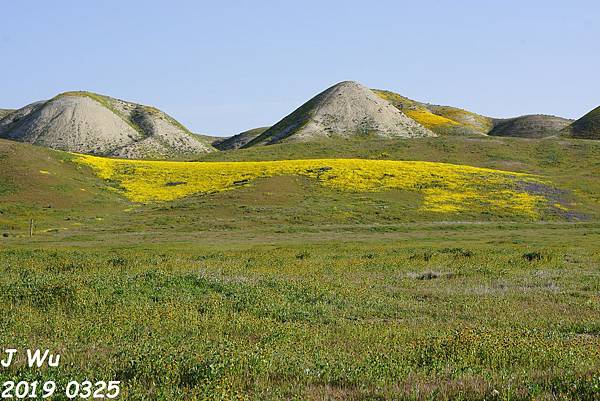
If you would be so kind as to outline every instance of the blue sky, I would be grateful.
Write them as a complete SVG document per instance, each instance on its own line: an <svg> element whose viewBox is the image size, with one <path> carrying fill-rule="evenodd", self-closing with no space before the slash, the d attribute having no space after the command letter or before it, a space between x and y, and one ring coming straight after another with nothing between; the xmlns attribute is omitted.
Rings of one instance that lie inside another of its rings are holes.
<svg viewBox="0 0 600 401"><path fill-rule="evenodd" d="M3 1L0 28L0 107L13 108L69 90L88 90L159 107L196 132L217 135L233 134L245 129L272 124L317 93L341 80L356 80L374 88L389 89L418 100L463 107L486 115L502 117L533 113L544 113L576 118L600 104L600 4L596 1L424 1L245 1L215 2L193 1Z"/></svg>

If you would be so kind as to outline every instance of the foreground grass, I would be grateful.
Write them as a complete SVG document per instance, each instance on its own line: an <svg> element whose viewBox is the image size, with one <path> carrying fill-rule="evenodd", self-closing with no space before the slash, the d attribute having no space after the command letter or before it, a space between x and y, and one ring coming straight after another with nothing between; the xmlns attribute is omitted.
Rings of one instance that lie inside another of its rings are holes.
<svg viewBox="0 0 600 401"><path fill-rule="evenodd" d="M309 151L293 144L206 156L206 160L218 161L356 157L444 162L540 175L568 192L554 194L579 213L571 223L560 209L533 223L509 211L474 208L450 214L422 210L425 194L399 188L381 192L354 192L326 186L310 175L262 177L236 190L193 196L159 204L134 205L86 168L71 162L72 155L0 140L0 338L2 347L49 348L64 355L59 369L27 370L21 363L0 371L0 379L41 380L122 380L127 400L230 399L291 399L594 400L600 398L600 254L598 161L600 146L592 142L457 138L435 140L326 143ZM34 237L28 238L29 218L35 219Z"/></svg>
<svg viewBox="0 0 600 401"><path fill-rule="evenodd" d="M597 268L600 256L594 249L498 247L444 248L403 248L388 244L333 244L262 246L247 248L158 248L73 250L1 249L0 304L3 311L0 334L4 346L49 348L62 353L61 368L38 371L21 367L0 371L0 379L67 379L123 380L126 400L220 399L589 399L597 399L600 391L600 273Z"/></svg>

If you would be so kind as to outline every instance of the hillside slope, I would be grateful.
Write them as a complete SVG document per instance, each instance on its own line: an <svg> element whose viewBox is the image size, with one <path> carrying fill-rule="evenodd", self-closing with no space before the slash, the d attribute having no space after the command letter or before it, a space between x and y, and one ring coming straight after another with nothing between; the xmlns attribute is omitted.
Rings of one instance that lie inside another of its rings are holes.
<svg viewBox="0 0 600 401"><path fill-rule="evenodd" d="M600 107L598 107L591 111L579 119L572 123L561 132L568 136L579 139L591 139L596 140L600 139Z"/></svg>
<svg viewBox="0 0 600 401"><path fill-rule="evenodd" d="M264 145L282 142L306 142L331 137L339 137L346 138L371 135L376 137L391 138L395 137L404 138L435 136L435 134L406 116L388 102L378 97L369 89L358 83L350 81L346 81L335 85L315 96L299 108L259 136L244 146Z"/></svg>
<svg viewBox="0 0 600 401"><path fill-rule="evenodd" d="M269 178L296 176L310 178L330 189L360 193L370 193L390 191L407 191L423 199L418 204L417 211L439 213L440 216L457 213L471 213L477 209L481 212L523 218L539 219L545 212L563 213L566 209L553 194L553 188L549 186L547 180L537 176L454 164L407 161L349 159L312 159L252 162L214 162L132 161L80 155L75 161L91 167L98 175L111 183L118 183L118 190L131 201L140 203L173 201L197 194L204 195L238 189L244 186L253 185L256 180Z"/></svg>
<svg viewBox="0 0 600 401"><path fill-rule="evenodd" d="M434 105L413 100L393 92L384 90L373 89L373 92L379 97L388 101L406 115L425 127L440 135L478 135L487 134L493 127L493 119L469 111L454 107Z"/></svg>
<svg viewBox="0 0 600 401"><path fill-rule="evenodd" d="M114 213L127 207L127 203L113 191L106 190L105 184L84 169L79 168L71 161L74 156L66 153L18 142L0 139L0 234L16 232L26 236L30 219L33 219L36 233L55 231L56 233L90 228L100 223L99 215Z"/></svg>
<svg viewBox="0 0 600 401"><path fill-rule="evenodd" d="M236 135L218 140L212 143L214 147L220 150L231 150L238 149L242 147L269 129L271 127L260 127L245 131Z"/></svg>
<svg viewBox="0 0 600 401"><path fill-rule="evenodd" d="M600 213L600 187L594 162L600 155L600 142L549 139L543 140L479 137L447 137L408 141L400 139L372 140L327 140L316 143L318 158L335 161L314 162L315 156L308 156L305 143L285 143L269 146L259 146L232 152L212 152L203 159L228 163L193 163L162 161L142 161L99 158L101 168L111 170L109 175L98 177L91 168L74 162L82 157L37 146L0 139L0 235L27 236L29 218L34 218L38 239L43 231L49 237L78 241L81 235L99 235L108 240L120 243L128 235L129 241L138 241L138 233L145 233L154 239L165 233L187 232L199 234L203 240L220 230L227 239L238 230L258 232L278 230L283 226L315 232L330 225L375 224L391 224L403 222L520 220L529 218L519 210L509 208L497 197L512 195L506 201L521 203L545 220L596 220ZM466 165L539 175L545 183L497 182L499 172L483 177L476 184ZM161 204L132 205L128 197L172 196L177 199ZM423 163L404 163L411 160L450 163L451 171L435 171L425 168ZM453 203L453 207L435 211L426 208L428 198ZM287 160L283 162L242 163L237 170L229 161ZM390 171L382 159L404 161ZM517 197L506 192L511 187L519 193ZM457 181L453 170L466 179ZM539 205L526 202L547 199ZM355 162L346 158L372 159ZM457 196L447 198L448 190ZM471 199L468 207L464 207L467 199Z"/></svg>
<svg viewBox="0 0 600 401"><path fill-rule="evenodd" d="M571 120L555 116L545 115L527 115L514 118L494 120L494 127L487 135L494 136L520 137L529 138L542 138L557 135L573 121Z"/></svg>
<svg viewBox="0 0 600 401"><path fill-rule="evenodd" d="M504 119L498 119L480 115L466 110L450 106L437 105L416 101L390 91L373 89L374 93L391 103L409 117L436 133L440 135L482 135L533 138L542 138L557 135L574 120L548 115L527 115Z"/></svg>
<svg viewBox="0 0 600 401"><path fill-rule="evenodd" d="M48 101L37 102L11 113L0 121L0 137L67 151L128 158L181 158L205 153L214 150L211 145L191 133L177 121L158 109L88 92L68 92L59 95Z"/></svg>

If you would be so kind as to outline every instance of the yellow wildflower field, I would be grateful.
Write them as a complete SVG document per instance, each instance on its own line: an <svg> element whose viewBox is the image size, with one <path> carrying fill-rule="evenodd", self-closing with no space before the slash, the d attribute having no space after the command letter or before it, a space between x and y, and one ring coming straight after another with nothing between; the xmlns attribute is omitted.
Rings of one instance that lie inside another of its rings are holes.
<svg viewBox="0 0 600 401"><path fill-rule="evenodd" d="M427 128L431 128L440 125L460 125L457 122L442 116L437 115L425 109L409 110L411 109L403 111L407 116L415 120Z"/></svg>
<svg viewBox="0 0 600 401"><path fill-rule="evenodd" d="M500 211L533 218L539 217L539 209L550 202L543 195L527 193L523 188L526 183L545 183L539 176L453 164L417 161L401 161L358 159L327 159L242 162L186 162L113 159L86 155L76 155L75 161L92 168L99 177L116 183L127 198L134 202L171 201L191 195L220 192L251 184L256 179L276 176L295 175L308 177L316 180L324 186L338 190L361 192L374 192L394 189L420 192L424 200L420 210L447 213L475 210Z"/></svg>

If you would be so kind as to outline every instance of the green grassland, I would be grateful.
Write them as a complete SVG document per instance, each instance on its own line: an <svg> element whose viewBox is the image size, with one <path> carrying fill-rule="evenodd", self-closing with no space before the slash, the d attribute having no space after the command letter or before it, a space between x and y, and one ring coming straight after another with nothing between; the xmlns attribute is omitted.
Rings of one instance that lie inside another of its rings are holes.
<svg viewBox="0 0 600 401"><path fill-rule="evenodd" d="M3 193L0 197L0 235L7 234L5 242L18 241L27 233L29 218L34 218L39 235L48 240L60 242L72 237L104 235L110 237L116 233L164 232L175 233L197 232L250 233L259 237L265 232L310 232L335 229L367 230L425 223L470 222L504 222L508 224L524 220L515 216L498 214L484 209L449 214L427 213L417 209L421 201L417 193L398 190L374 193L357 193L326 188L305 177L275 177L258 180L250 185L229 192L192 196L173 202L142 205L130 203L93 174L89 168L71 162L72 155L8 141L0 141L0 187ZM276 145L210 154L201 160L270 160L334 157L436 161L536 174L548 179L558 188L556 196L569 205L572 221L595 221L599 211L600 184L597 179L600 163L600 145L592 141L448 137L405 141L328 141L319 143L310 152L300 144ZM567 221L569 216L547 214L539 224L551 221Z"/></svg>
<svg viewBox="0 0 600 401"><path fill-rule="evenodd" d="M600 398L600 220L600 143L563 139L543 140L454 136L406 141L325 141L314 145L284 144L208 154L204 161L275 160L331 157L435 161L538 174L551 181L570 208L570 215L547 215L537 221L477 209L453 215L419 212L419 195L409 191L362 193L334 190L303 176L273 176L227 192L192 196L172 202L134 204L66 153L0 140L0 338L5 346L49 348L63 354L60 368L30 370L21 363L0 371L0 380L122 380L125 400L278 399L427 400L596 400ZM29 218L35 221L34 236L28 237Z"/></svg>
<svg viewBox="0 0 600 401"><path fill-rule="evenodd" d="M194 247L142 246L83 249L3 249L0 300L4 312L0 332L3 341L17 347L47 347L62 352L63 364L57 369L34 371L19 365L0 373L0 379L53 379L63 384L72 379L123 380L125 400L214 399L436 399L453 400L514 399L597 399L600 383L600 298L600 274L597 268L600 256L593 248L531 247L521 244L445 248L442 244L422 247L413 242L380 239L375 243L322 242L318 244Z"/></svg>
<svg viewBox="0 0 600 401"><path fill-rule="evenodd" d="M597 141L558 139L495 138L483 137L459 137L425 138L410 140L330 140L320 142L309 148L300 144L276 145L209 154L198 160L209 161L275 160L335 157L399 160L417 160L458 164L541 175L548 178L558 186L580 197L580 211L594 215L600 199L600 183L597 178L600 173L600 145Z"/></svg>

